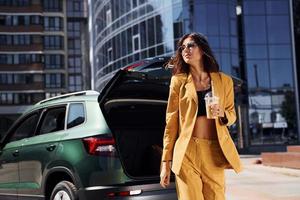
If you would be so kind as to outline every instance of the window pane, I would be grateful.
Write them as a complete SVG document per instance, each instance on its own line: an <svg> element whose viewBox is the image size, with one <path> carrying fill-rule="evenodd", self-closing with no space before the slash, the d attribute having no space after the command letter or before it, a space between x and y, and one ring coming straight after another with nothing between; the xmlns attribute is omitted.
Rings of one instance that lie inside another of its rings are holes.
<svg viewBox="0 0 300 200"><path fill-rule="evenodd" d="M84 108L83 104L79 103L75 104L71 104L69 108L68 120L67 124L67 128L70 128L78 125L83 123L85 120Z"/></svg>
<svg viewBox="0 0 300 200"><path fill-rule="evenodd" d="M279 58L291 58L291 46L289 45L269 45L269 57L272 58L278 59Z"/></svg>
<svg viewBox="0 0 300 200"><path fill-rule="evenodd" d="M260 0L261 1L244 1L243 4L243 10L244 14L265 14L265 2Z"/></svg>
<svg viewBox="0 0 300 200"><path fill-rule="evenodd" d="M219 34L219 28L218 23L219 25L218 16L217 14L210 14L213 13L217 13L218 7L218 5L216 4L210 4L208 5L207 6L207 12L209 15L209 17L207 19L207 30L208 34Z"/></svg>
<svg viewBox="0 0 300 200"><path fill-rule="evenodd" d="M290 60L272 60L270 61L271 77L271 86L272 88L289 87L293 87L293 81L292 64Z"/></svg>
<svg viewBox="0 0 300 200"><path fill-rule="evenodd" d="M229 47L229 37L220 37L221 47L222 48L228 49Z"/></svg>
<svg viewBox="0 0 300 200"><path fill-rule="evenodd" d="M13 136L10 141L14 141L22 139L28 137L33 136L36 125L37 124L38 116L36 113L28 118L23 122L20 125L16 130Z"/></svg>
<svg viewBox="0 0 300 200"><path fill-rule="evenodd" d="M268 62L265 60L252 60L247 62L247 68L248 86L250 88L259 88L257 87L269 88L269 81L270 83L269 77Z"/></svg>
<svg viewBox="0 0 300 200"><path fill-rule="evenodd" d="M269 16L267 17L268 33L268 39L269 43L275 44L286 43L290 43L290 34L289 17L287 16ZM256 30L260 30L258 27Z"/></svg>
<svg viewBox="0 0 300 200"><path fill-rule="evenodd" d="M43 120L40 132L40 134L44 134L62 130L64 129L65 115L65 107L61 108L57 108L51 109L48 111L47 111Z"/></svg>
<svg viewBox="0 0 300 200"><path fill-rule="evenodd" d="M230 66L231 68L230 61L230 55L227 53L221 53L221 67L222 71L224 71L226 73L231 74L231 71Z"/></svg>
<svg viewBox="0 0 300 200"><path fill-rule="evenodd" d="M246 51L247 59L259 59L261 58L266 59L267 57L267 47L264 45L246 45Z"/></svg>
<svg viewBox="0 0 300 200"><path fill-rule="evenodd" d="M210 45L212 49L216 49L220 47L220 42L219 37L214 37L212 36L208 38L209 42Z"/></svg>
<svg viewBox="0 0 300 200"><path fill-rule="evenodd" d="M283 0L285 1L280 1L276 0L278 1L268 1L266 2L267 14L288 14L289 10L289 4L288 2L290 1Z"/></svg>
<svg viewBox="0 0 300 200"><path fill-rule="evenodd" d="M252 44L257 44L266 43L266 30L265 17L263 16L248 16L246 17L245 18L245 40L247 44L251 43Z"/></svg>
<svg viewBox="0 0 300 200"><path fill-rule="evenodd" d="M229 25L228 6L225 4L219 4L218 8L219 8L218 14L219 18L219 24L222 24L222 28L220 30L221 34L224 35L229 35Z"/></svg>

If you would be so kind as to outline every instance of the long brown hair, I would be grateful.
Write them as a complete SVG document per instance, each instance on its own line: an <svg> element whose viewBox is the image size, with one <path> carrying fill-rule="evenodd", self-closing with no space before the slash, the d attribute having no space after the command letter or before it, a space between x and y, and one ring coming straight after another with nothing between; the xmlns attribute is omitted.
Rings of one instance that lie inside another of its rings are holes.
<svg viewBox="0 0 300 200"><path fill-rule="evenodd" d="M183 41L187 38L192 38L195 43L202 49L203 53L204 53L202 58L203 60L204 68L205 72L218 72L219 70L219 65L216 60L211 49L205 36L199 33L190 33L183 36L182 36L177 45L178 47L176 51L175 57L173 57L169 60L168 64L173 66L173 74L182 73L186 73L188 74L190 70L189 68L189 64L186 63L183 59L181 51L179 49L183 43Z"/></svg>

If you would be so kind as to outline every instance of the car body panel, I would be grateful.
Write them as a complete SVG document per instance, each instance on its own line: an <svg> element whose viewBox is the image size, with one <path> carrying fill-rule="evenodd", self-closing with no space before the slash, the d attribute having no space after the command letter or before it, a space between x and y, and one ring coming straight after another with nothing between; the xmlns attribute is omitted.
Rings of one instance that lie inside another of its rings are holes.
<svg viewBox="0 0 300 200"><path fill-rule="evenodd" d="M58 134L45 134L28 139L24 144L20 153L19 164L20 185L18 189L18 193L23 195L24 194L33 194L37 195L43 193L42 184L42 179L45 168L50 164L55 157L56 150L59 143L59 137L53 137ZM45 137L45 140L41 139Z"/></svg>
<svg viewBox="0 0 300 200"><path fill-rule="evenodd" d="M6 147L1 151L0 166L0 196L1 198L1 194L8 194L12 195L13 194L17 194L17 190L19 183L18 162L18 161L17 157L13 155L16 151L16 150L20 150L20 147L15 145L11 145L15 147ZM19 142L15 142L13 143L17 143Z"/></svg>

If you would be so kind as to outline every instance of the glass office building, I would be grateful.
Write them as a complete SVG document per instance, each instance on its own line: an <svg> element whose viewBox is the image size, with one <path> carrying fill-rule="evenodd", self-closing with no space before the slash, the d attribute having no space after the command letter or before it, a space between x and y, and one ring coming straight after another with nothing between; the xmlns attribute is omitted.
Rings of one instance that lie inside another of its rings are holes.
<svg viewBox="0 0 300 200"><path fill-rule="evenodd" d="M299 143L297 118L299 114L299 105L297 105L297 81L294 50L294 43L292 31L292 6L289 0L195 0L189 1L179 0L90 0L91 61L93 73L92 82L94 89L101 90L107 82L118 69L143 58L158 56L170 56L175 53L177 40L184 34L191 32L200 32L206 35L222 70L226 73L244 80L242 96L237 95L237 108L239 120L233 128L234 138L240 149L248 149L257 146L291 144Z"/></svg>
<svg viewBox="0 0 300 200"><path fill-rule="evenodd" d="M105 84L116 70L133 62L141 59L155 56L172 55L176 46L177 40L185 33L193 31L198 31L206 34L224 71L235 74L238 74L238 51L235 8L236 2L232 1L212 2L214 1L198 1L166 0L162 1L152 0L98 0L91 3L92 8L91 12L93 31L94 66L95 74L94 78L95 82L95 88L102 89ZM212 11L215 15L211 15Z"/></svg>
<svg viewBox="0 0 300 200"><path fill-rule="evenodd" d="M249 108L249 141L250 145L273 144L292 144L299 143L298 132L297 115L299 115L299 106L297 86L296 66L294 50L295 45L293 34L293 18L291 1L287 0L261 0L257 1L249 0L243 0L243 7L244 46L245 54L245 60L246 74L248 86Z"/></svg>

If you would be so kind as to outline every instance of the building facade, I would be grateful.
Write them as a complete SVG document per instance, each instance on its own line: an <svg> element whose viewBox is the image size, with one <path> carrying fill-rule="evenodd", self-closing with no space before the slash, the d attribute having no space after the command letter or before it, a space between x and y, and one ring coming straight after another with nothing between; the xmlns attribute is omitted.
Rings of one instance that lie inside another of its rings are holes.
<svg viewBox="0 0 300 200"><path fill-rule="evenodd" d="M299 101L297 81L297 75L294 32L293 13L293 5L292 1L286 0L262 0L258 1L248 0L244 0L242 3L243 19L242 23L243 29L245 58L244 58L248 90L249 120L249 144L252 146L263 145L290 144L299 144Z"/></svg>
<svg viewBox="0 0 300 200"><path fill-rule="evenodd" d="M287 144L299 144L299 91L297 79L297 57L295 51L295 38L299 37L299 11L297 15L292 11L299 10L299 1L285 0L192 0L188 1L180 0L166 0L162 1L154 0L90 0L90 8L91 56L93 75L92 80L93 88L100 91L118 69L143 58L158 56L170 56L175 53L177 40L184 34L191 32L200 32L206 35L223 72L244 80L241 93L237 95L237 108L239 120L233 128L234 139L240 149L246 149L250 152L256 152L269 147L270 150L283 148Z"/></svg>
<svg viewBox="0 0 300 200"><path fill-rule="evenodd" d="M0 108L0 133L5 132L14 120L29 106L45 98L72 91L76 91L90 88L90 68L88 56L88 48L89 44L87 24L87 1L77 0L0 0Z"/></svg>
<svg viewBox="0 0 300 200"><path fill-rule="evenodd" d="M92 21L94 39L93 39L95 80L95 88L101 89L110 78L112 73L119 68L140 59L156 56L172 55L176 47L176 43L183 34L193 31L201 32L207 35L212 47L215 51L215 55L218 59L223 71L231 74L238 75L239 71L238 54L238 46L236 13L235 8L236 4L236 0L218 1L209 1L199 0L195 1L169 0L160 1L154 0L92 0L90 4L92 8L90 14ZM211 13L216 13L216 15L211 15Z"/></svg>

